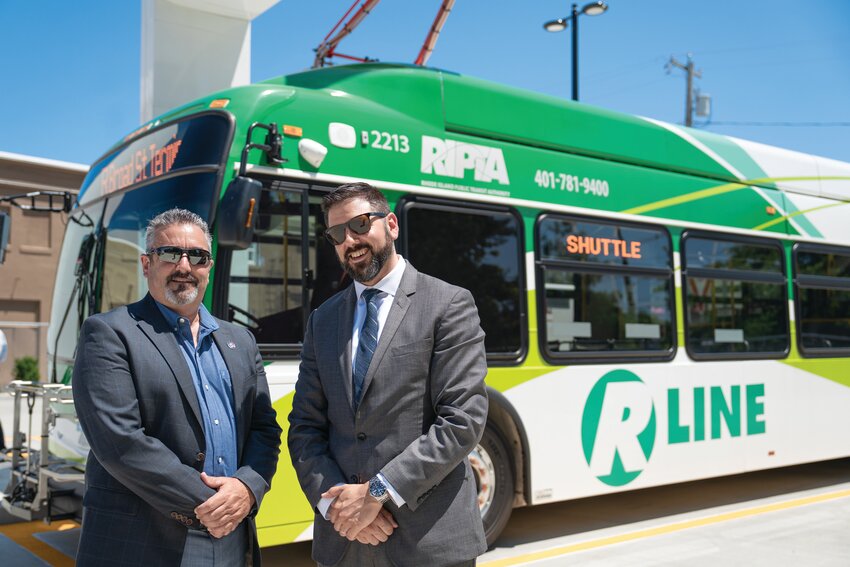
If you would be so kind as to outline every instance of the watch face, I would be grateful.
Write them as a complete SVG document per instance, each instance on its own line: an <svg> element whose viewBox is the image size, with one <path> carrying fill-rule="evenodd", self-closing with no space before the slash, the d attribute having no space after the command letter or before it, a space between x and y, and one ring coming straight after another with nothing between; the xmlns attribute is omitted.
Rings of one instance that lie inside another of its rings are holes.
<svg viewBox="0 0 850 567"><path fill-rule="evenodd" d="M374 478L370 480L369 489L369 494L378 499L386 493L386 488L382 482L378 478Z"/></svg>

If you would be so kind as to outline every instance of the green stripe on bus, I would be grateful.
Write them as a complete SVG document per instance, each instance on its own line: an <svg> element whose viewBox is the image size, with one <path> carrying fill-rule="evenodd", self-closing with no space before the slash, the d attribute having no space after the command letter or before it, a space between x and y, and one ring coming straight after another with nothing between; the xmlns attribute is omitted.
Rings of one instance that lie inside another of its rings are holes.
<svg viewBox="0 0 850 567"><path fill-rule="evenodd" d="M813 359L790 359L782 360L783 363L788 365L821 377L844 386L850 387L850 372L848 372L848 359L844 358L831 358Z"/></svg>
<svg viewBox="0 0 850 567"><path fill-rule="evenodd" d="M741 183L730 183L722 185L671 198L624 210L620 212L627 214L642 214L648 212L666 208L723 194L750 187Z"/></svg>

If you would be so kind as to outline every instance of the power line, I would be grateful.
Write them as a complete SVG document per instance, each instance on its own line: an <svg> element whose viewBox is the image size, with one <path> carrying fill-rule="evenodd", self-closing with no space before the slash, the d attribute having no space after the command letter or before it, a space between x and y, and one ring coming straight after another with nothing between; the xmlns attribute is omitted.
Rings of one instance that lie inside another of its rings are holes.
<svg viewBox="0 0 850 567"><path fill-rule="evenodd" d="M787 48L796 47L804 45L810 47L819 47L832 46L834 41L828 40L821 41L813 40L801 40L797 41L784 42L769 44L761 43L757 44L733 46L714 49L697 49L691 51L692 55L709 55L727 53L735 53L755 51L773 51L780 48Z"/></svg>
<svg viewBox="0 0 850 567"><path fill-rule="evenodd" d="M712 121L705 126L716 126L720 125L727 126L771 126L794 127L846 127L850 126L850 121L826 122L794 122L782 121L778 122L764 121Z"/></svg>
<svg viewBox="0 0 850 567"><path fill-rule="evenodd" d="M605 90L602 94L594 96L592 100L595 102L598 101L605 100L625 92L631 93L660 82L670 80L667 76L661 78L627 85L622 88L614 90Z"/></svg>
<svg viewBox="0 0 850 567"><path fill-rule="evenodd" d="M606 80L610 78L618 78L624 75L628 75L642 72L642 69L652 66L656 66L660 62L664 62L667 56L655 56L650 59L642 59L639 61L628 62L613 68L588 73L584 75L583 81L589 81Z"/></svg>

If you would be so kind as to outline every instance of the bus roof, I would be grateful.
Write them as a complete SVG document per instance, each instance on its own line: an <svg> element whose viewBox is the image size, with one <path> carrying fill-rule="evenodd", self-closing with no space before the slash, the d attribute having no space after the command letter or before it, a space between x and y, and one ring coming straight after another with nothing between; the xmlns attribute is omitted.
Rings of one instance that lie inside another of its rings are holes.
<svg viewBox="0 0 850 567"><path fill-rule="evenodd" d="M341 92L419 119L439 122L446 131L636 165L729 181L779 188L788 191L845 200L850 199L850 164L646 118L638 117L436 69L397 64L370 63L317 69L268 80L263 83L323 91L332 96Z"/></svg>

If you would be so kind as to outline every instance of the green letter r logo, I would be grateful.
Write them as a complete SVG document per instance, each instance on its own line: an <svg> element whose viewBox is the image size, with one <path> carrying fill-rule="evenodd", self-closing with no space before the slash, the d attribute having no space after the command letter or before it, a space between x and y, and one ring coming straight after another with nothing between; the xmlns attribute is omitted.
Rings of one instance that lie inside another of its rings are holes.
<svg viewBox="0 0 850 567"><path fill-rule="evenodd" d="M605 374L593 387L587 399L582 418L582 442L585 458L593 475L609 486L623 486L635 479L645 468L653 450L656 433L656 421L653 401L647 388L637 375L627 370L619 369Z"/></svg>

